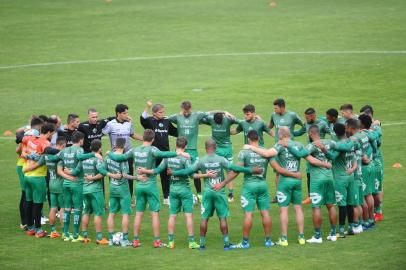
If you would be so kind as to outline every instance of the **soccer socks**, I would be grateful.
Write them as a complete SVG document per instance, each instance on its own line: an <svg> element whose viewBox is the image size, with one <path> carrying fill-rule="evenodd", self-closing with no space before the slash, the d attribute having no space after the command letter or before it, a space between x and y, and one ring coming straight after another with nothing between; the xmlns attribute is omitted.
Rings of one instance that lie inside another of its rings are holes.
<svg viewBox="0 0 406 270"><path fill-rule="evenodd" d="M331 229L330 234L331 236L335 236L336 234L336 225L331 225Z"/></svg>
<svg viewBox="0 0 406 270"><path fill-rule="evenodd" d="M128 240L128 231L127 233L123 233L123 238L124 240Z"/></svg>
<svg viewBox="0 0 406 270"><path fill-rule="evenodd" d="M174 241L174 234L168 234L168 241L170 242Z"/></svg>
<svg viewBox="0 0 406 270"><path fill-rule="evenodd" d="M109 235L109 240L112 240L113 238L114 232L110 232L108 233ZM128 238L128 233L127 236Z"/></svg>
<svg viewBox="0 0 406 270"><path fill-rule="evenodd" d="M314 228L315 234L314 235L316 239L319 239L321 236L320 228Z"/></svg>
<svg viewBox="0 0 406 270"><path fill-rule="evenodd" d="M234 194L234 189L229 189L229 196L233 196Z"/></svg>
<svg viewBox="0 0 406 270"><path fill-rule="evenodd" d="M56 227L53 223L51 226L51 232L55 232L56 231Z"/></svg>
<svg viewBox="0 0 406 270"><path fill-rule="evenodd" d="M245 244L249 244L249 238L243 237L242 243L245 245Z"/></svg>
<svg viewBox="0 0 406 270"><path fill-rule="evenodd" d="M36 229L40 229L41 227L41 221L42 211L43 203L33 203L33 215L35 223L35 227Z"/></svg>
<svg viewBox="0 0 406 270"><path fill-rule="evenodd" d="M347 213L347 207L345 206L339 206L339 224L340 226L344 226L345 224Z"/></svg>
<svg viewBox="0 0 406 270"><path fill-rule="evenodd" d="M102 232L96 232L96 239L100 241L101 239L102 241L103 235L102 237ZM85 238L87 238L86 236Z"/></svg>
<svg viewBox="0 0 406 270"><path fill-rule="evenodd" d="M304 238L304 233L299 233L298 236L298 238ZM287 236L286 239L287 241Z"/></svg>
<svg viewBox="0 0 406 270"><path fill-rule="evenodd" d="M75 208L74 213L74 226L73 226L74 228L73 235L75 239L79 236L79 231L81 215L81 210L76 210Z"/></svg>
<svg viewBox="0 0 406 270"><path fill-rule="evenodd" d="M65 208L64 215L64 227L63 231L66 237L70 236L69 235L70 218L71 211L66 209Z"/></svg>
<svg viewBox="0 0 406 270"><path fill-rule="evenodd" d="M88 232L86 231L82 231L82 235L84 238L88 238Z"/></svg>
<svg viewBox="0 0 406 270"><path fill-rule="evenodd" d="M200 236L200 246L203 247L204 247L206 243L206 239L205 236Z"/></svg>
<svg viewBox="0 0 406 270"><path fill-rule="evenodd" d="M135 234L133 240L139 241L139 236L137 235L136 237Z"/></svg>
<svg viewBox="0 0 406 270"><path fill-rule="evenodd" d="M224 246L228 246L231 244L229 242L229 238L228 234L224 234L223 237Z"/></svg>

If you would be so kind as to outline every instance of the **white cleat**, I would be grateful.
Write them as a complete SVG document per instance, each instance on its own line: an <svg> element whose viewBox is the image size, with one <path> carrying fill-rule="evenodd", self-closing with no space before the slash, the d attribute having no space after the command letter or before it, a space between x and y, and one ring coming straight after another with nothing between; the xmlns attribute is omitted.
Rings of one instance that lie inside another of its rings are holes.
<svg viewBox="0 0 406 270"><path fill-rule="evenodd" d="M329 235L328 237L327 235L327 240L334 242L337 241L337 236L335 235Z"/></svg>
<svg viewBox="0 0 406 270"><path fill-rule="evenodd" d="M363 232L363 230L362 225L360 225L356 227L355 226L353 230L354 234L359 234Z"/></svg>
<svg viewBox="0 0 406 270"><path fill-rule="evenodd" d="M164 206L165 205L168 205L169 207L170 203L169 198L165 198L163 201Z"/></svg>
<svg viewBox="0 0 406 270"><path fill-rule="evenodd" d="M320 244L322 243L322 239L321 237L319 238L315 238L315 236L311 236L313 237L307 240L306 241L306 242L311 244L315 243L316 244Z"/></svg>

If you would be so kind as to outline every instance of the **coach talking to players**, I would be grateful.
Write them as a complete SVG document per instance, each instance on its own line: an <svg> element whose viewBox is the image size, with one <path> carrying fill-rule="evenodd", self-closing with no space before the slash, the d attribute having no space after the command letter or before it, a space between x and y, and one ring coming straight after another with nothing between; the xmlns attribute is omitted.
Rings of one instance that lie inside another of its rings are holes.
<svg viewBox="0 0 406 270"><path fill-rule="evenodd" d="M156 147L162 151L169 151L169 136L177 137L177 128L173 126L167 118L165 118L165 110L163 104L154 104L152 107L152 101L148 101L144 110L140 117L140 122L144 129L152 129L155 133L155 139L152 145ZM164 204L169 204L169 177L165 169L160 175L162 188L164 199ZM161 163L162 159L156 159L156 167ZM152 108L152 116L148 116L148 111Z"/></svg>

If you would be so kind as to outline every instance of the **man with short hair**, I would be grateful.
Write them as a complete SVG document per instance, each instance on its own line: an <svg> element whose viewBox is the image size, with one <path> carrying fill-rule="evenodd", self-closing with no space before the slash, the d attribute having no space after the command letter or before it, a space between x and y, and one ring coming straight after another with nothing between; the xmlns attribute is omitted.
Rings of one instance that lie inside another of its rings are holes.
<svg viewBox="0 0 406 270"><path fill-rule="evenodd" d="M79 116L76 114L70 113L67 118L67 123L63 128L58 130L57 133L58 133L58 137L61 136L65 137L65 138L67 142L66 147L69 147L73 145L72 138L73 133L78 129L80 122Z"/></svg>
<svg viewBox="0 0 406 270"><path fill-rule="evenodd" d="M178 133L177 129L165 116L165 107L161 104L158 103L153 105L152 101L148 101L143 113L140 117L140 122L144 129L150 129L155 131L156 135L153 145L162 151L170 151L169 142L169 136L177 137ZM164 169L160 174L161 183L164 201L164 205L165 204L169 205L170 201L169 200L169 177ZM162 159L156 159L156 167L162 162ZM152 116L147 115L150 108L152 107Z"/></svg>
<svg viewBox="0 0 406 270"><path fill-rule="evenodd" d="M341 114L345 121L346 120L353 119L353 118L357 119L358 117L358 116L353 114L353 108L352 104L344 104L340 106L340 112Z"/></svg>
<svg viewBox="0 0 406 270"><path fill-rule="evenodd" d="M336 141L337 139L337 138L334 132L334 126L336 123L340 123L345 124L345 120L343 118L339 117L338 111L334 108L331 108L326 111L326 114L324 118L320 118L323 120L327 123L328 127L328 132L326 132L330 134L332 140Z"/></svg>

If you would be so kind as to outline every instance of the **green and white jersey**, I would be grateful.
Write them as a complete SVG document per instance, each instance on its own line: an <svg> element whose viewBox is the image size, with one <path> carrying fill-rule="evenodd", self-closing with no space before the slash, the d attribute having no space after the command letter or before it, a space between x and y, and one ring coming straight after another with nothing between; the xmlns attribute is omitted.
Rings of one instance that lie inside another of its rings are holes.
<svg viewBox="0 0 406 270"><path fill-rule="evenodd" d="M255 167L260 167L264 170L262 174L244 174L244 183L259 181L262 182L262 181L266 181L266 177L268 165L270 158L266 158L262 156L251 150L243 150L239 152L238 157L238 161L243 164L242 166L251 168L251 169Z"/></svg>
<svg viewBox="0 0 406 270"><path fill-rule="evenodd" d="M333 171L335 178L342 176L348 176L347 170L353 168L353 164L357 159L356 147L358 144L353 142L351 139L344 138L339 140L335 143L334 148L336 149L336 153L333 162Z"/></svg>
<svg viewBox="0 0 406 270"><path fill-rule="evenodd" d="M248 145L248 140L247 135L249 131L254 130L258 133L259 137L259 144L260 146L264 146L263 132L267 133L271 132L268 126L266 125L264 121L254 119L254 120L250 122L244 121L240 121L236 129L237 133L244 132L244 143Z"/></svg>
<svg viewBox="0 0 406 270"><path fill-rule="evenodd" d="M294 129L295 125L298 125L303 126L303 122L300 118L295 112L286 111L282 114L272 113L271 118L271 122L275 128L275 141L277 142L279 139L278 130L279 132L279 127L284 126L288 127L289 128L292 135L292 137L294 133Z"/></svg>
<svg viewBox="0 0 406 270"><path fill-rule="evenodd" d="M205 112L192 112L187 118L181 114L177 114L173 115L168 118L171 123L175 123L177 125L178 133L178 137L183 137L187 138L188 143L185 149L197 149L197 144L199 127L200 121L209 115Z"/></svg>
<svg viewBox="0 0 406 270"><path fill-rule="evenodd" d="M282 146L278 144L275 144L274 147L278 153L279 154L271 159L277 161L280 166L285 169L291 172L296 172L300 171L300 160L301 158L294 155L292 153L289 149ZM307 151L301 143L293 141L289 140L291 141L289 142L296 151ZM292 179L292 178L281 175L280 176L280 180L288 179Z"/></svg>
<svg viewBox="0 0 406 270"><path fill-rule="evenodd" d="M91 157L93 158L86 159L78 162L77 167L70 173L74 176L79 175L84 179L85 176L95 176L100 173L98 168L102 165L102 161L95 157ZM84 180L83 183L83 194L87 194L96 192L103 191L102 183L101 179L93 181Z"/></svg>
<svg viewBox="0 0 406 270"><path fill-rule="evenodd" d="M59 156L62 162L57 164L61 167L66 168L72 171L76 168L79 162L78 158L77 160L77 155L81 154L85 151L80 147L75 145L65 148L59 152L56 156ZM71 184L83 184L83 176L82 178L80 174L77 181L73 181L66 179L64 179L64 185Z"/></svg>
<svg viewBox="0 0 406 270"><path fill-rule="evenodd" d="M187 158L179 155L171 158L167 158L163 159L159 166L155 169L154 168L154 173L158 174L167 169L168 168L172 169L173 172L180 170L185 169L191 166L191 161ZM170 183L170 190L173 191L177 191L186 189L189 190L191 189L189 181L189 176L187 175L183 175L177 176L171 175L169 179Z"/></svg>
<svg viewBox="0 0 406 270"><path fill-rule="evenodd" d="M337 123L345 124L345 119L338 117L337 122L335 123L330 123L325 117L321 117L320 120L324 121L327 125L327 131L326 133L330 134L332 140L337 141L337 137L334 131L334 125Z"/></svg>
<svg viewBox="0 0 406 270"><path fill-rule="evenodd" d="M357 163L357 169L355 173L355 177L358 179L361 179L362 175L362 157L364 154L364 150L361 145L362 145L362 140L360 139L364 136L358 132L357 133L350 137L350 138L354 143L356 149L355 152L355 156Z"/></svg>
<svg viewBox="0 0 406 270"><path fill-rule="evenodd" d="M377 125L373 124L372 127L373 131L376 133L377 137L376 141L377 145L376 154L376 158L382 161L383 155L382 157L382 153L380 149L382 142L382 129L380 125Z"/></svg>
<svg viewBox="0 0 406 270"><path fill-rule="evenodd" d="M113 174L117 174L118 173L122 174L124 173L128 174L129 173L129 169L128 162L126 161L122 161L118 162L113 160L108 156L106 157L105 157L102 165L104 169ZM128 180L125 178L117 179L113 178L109 178L110 182L110 188L115 187L128 186Z"/></svg>
<svg viewBox="0 0 406 270"><path fill-rule="evenodd" d="M46 165L48 170L49 176L49 189L50 193L54 193L57 194L62 193L64 179L60 176L57 173L57 171L58 163L61 168L62 166L62 162L58 158L53 155L43 154L37 162L39 166Z"/></svg>
<svg viewBox="0 0 406 270"><path fill-rule="evenodd" d="M361 147L363 151L363 154L366 155L369 160L373 160L374 152L374 145L376 148L376 141L372 140L370 132L367 130L361 130L358 135L360 138L361 143ZM374 144L375 142L375 146Z"/></svg>
<svg viewBox="0 0 406 270"><path fill-rule="evenodd" d="M200 121L204 124L211 126L213 140L217 143L217 147L230 147L232 144L230 136L231 135L230 130L231 125L235 124L239 124L239 122L241 122L236 119L229 118L224 116L223 118L223 122L221 124L217 124L214 120L214 115L210 115L204 118Z"/></svg>
<svg viewBox="0 0 406 270"><path fill-rule="evenodd" d="M304 134L308 134L309 128L314 125L316 125L320 128L319 129L320 138L323 139L325 138L326 133L329 133L329 128L326 122L320 119L316 119L315 121L311 122L306 122L302 127L300 130L296 131L293 133L295 137L300 136L301 136ZM308 143L309 142L309 138L307 138Z"/></svg>
<svg viewBox="0 0 406 270"><path fill-rule="evenodd" d="M311 176L311 181L325 180L333 178L333 174L331 169L326 168L313 165L309 162L308 165L309 172ZM323 162L331 162L325 153L322 151L312 143L309 143L306 147L310 155L319 160ZM328 152L334 148L334 142L331 140L322 139L324 140L320 140Z"/></svg>

